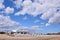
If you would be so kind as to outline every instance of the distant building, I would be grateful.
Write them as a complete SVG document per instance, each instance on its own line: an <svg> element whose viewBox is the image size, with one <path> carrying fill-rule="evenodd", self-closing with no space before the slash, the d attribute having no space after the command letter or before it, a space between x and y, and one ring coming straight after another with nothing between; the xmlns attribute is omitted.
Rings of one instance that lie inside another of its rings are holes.
<svg viewBox="0 0 60 40"><path fill-rule="evenodd" d="M25 29L21 29L19 30L14 30L10 33L13 34L30 34L32 33L28 31L30 30Z"/></svg>

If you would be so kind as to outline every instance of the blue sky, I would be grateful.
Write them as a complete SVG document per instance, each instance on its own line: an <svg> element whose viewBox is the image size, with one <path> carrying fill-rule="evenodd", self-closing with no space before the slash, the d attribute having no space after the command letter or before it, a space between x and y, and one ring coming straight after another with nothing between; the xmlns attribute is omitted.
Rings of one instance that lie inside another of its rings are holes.
<svg viewBox="0 0 60 40"><path fill-rule="evenodd" d="M30 29L31 30L35 30L32 32L41 33L47 33L60 32L60 0L56 1L56 0L51 1L53 0L0 0L0 30L2 31L6 30L5 31L8 29L9 30L19 30L22 28ZM18 29L19 27L20 29Z"/></svg>

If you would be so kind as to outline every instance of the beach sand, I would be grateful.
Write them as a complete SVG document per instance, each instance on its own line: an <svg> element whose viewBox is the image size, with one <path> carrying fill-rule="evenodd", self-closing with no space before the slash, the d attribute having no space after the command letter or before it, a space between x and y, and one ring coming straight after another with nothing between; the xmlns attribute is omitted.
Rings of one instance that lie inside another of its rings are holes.
<svg viewBox="0 0 60 40"><path fill-rule="evenodd" d="M27 35L21 36L23 35L16 36L12 36L5 34L0 34L0 40L60 40L60 35Z"/></svg>

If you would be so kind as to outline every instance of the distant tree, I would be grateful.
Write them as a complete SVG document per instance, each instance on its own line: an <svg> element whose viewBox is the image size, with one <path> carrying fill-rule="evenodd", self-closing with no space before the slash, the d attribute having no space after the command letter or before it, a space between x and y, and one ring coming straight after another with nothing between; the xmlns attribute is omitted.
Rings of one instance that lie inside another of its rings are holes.
<svg viewBox="0 0 60 40"><path fill-rule="evenodd" d="M60 34L60 32L56 33L59 34Z"/></svg>
<svg viewBox="0 0 60 40"><path fill-rule="evenodd" d="M47 33L47 35L60 35L60 32L56 33Z"/></svg>
<svg viewBox="0 0 60 40"><path fill-rule="evenodd" d="M0 34L5 34L5 32L0 32Z"/></svg>

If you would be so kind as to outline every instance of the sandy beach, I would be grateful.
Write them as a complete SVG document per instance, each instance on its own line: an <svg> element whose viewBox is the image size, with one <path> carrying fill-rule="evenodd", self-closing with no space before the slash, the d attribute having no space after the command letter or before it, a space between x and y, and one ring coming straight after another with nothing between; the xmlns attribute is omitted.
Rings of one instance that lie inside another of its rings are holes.
<svg viewBox="0 0 60 40"><path fill-rule="evenodd" d="M19 36L11 36L4 34L0 34L0 40L60 40L60 35L27 35L21 36L23 35Z"/></svg>

